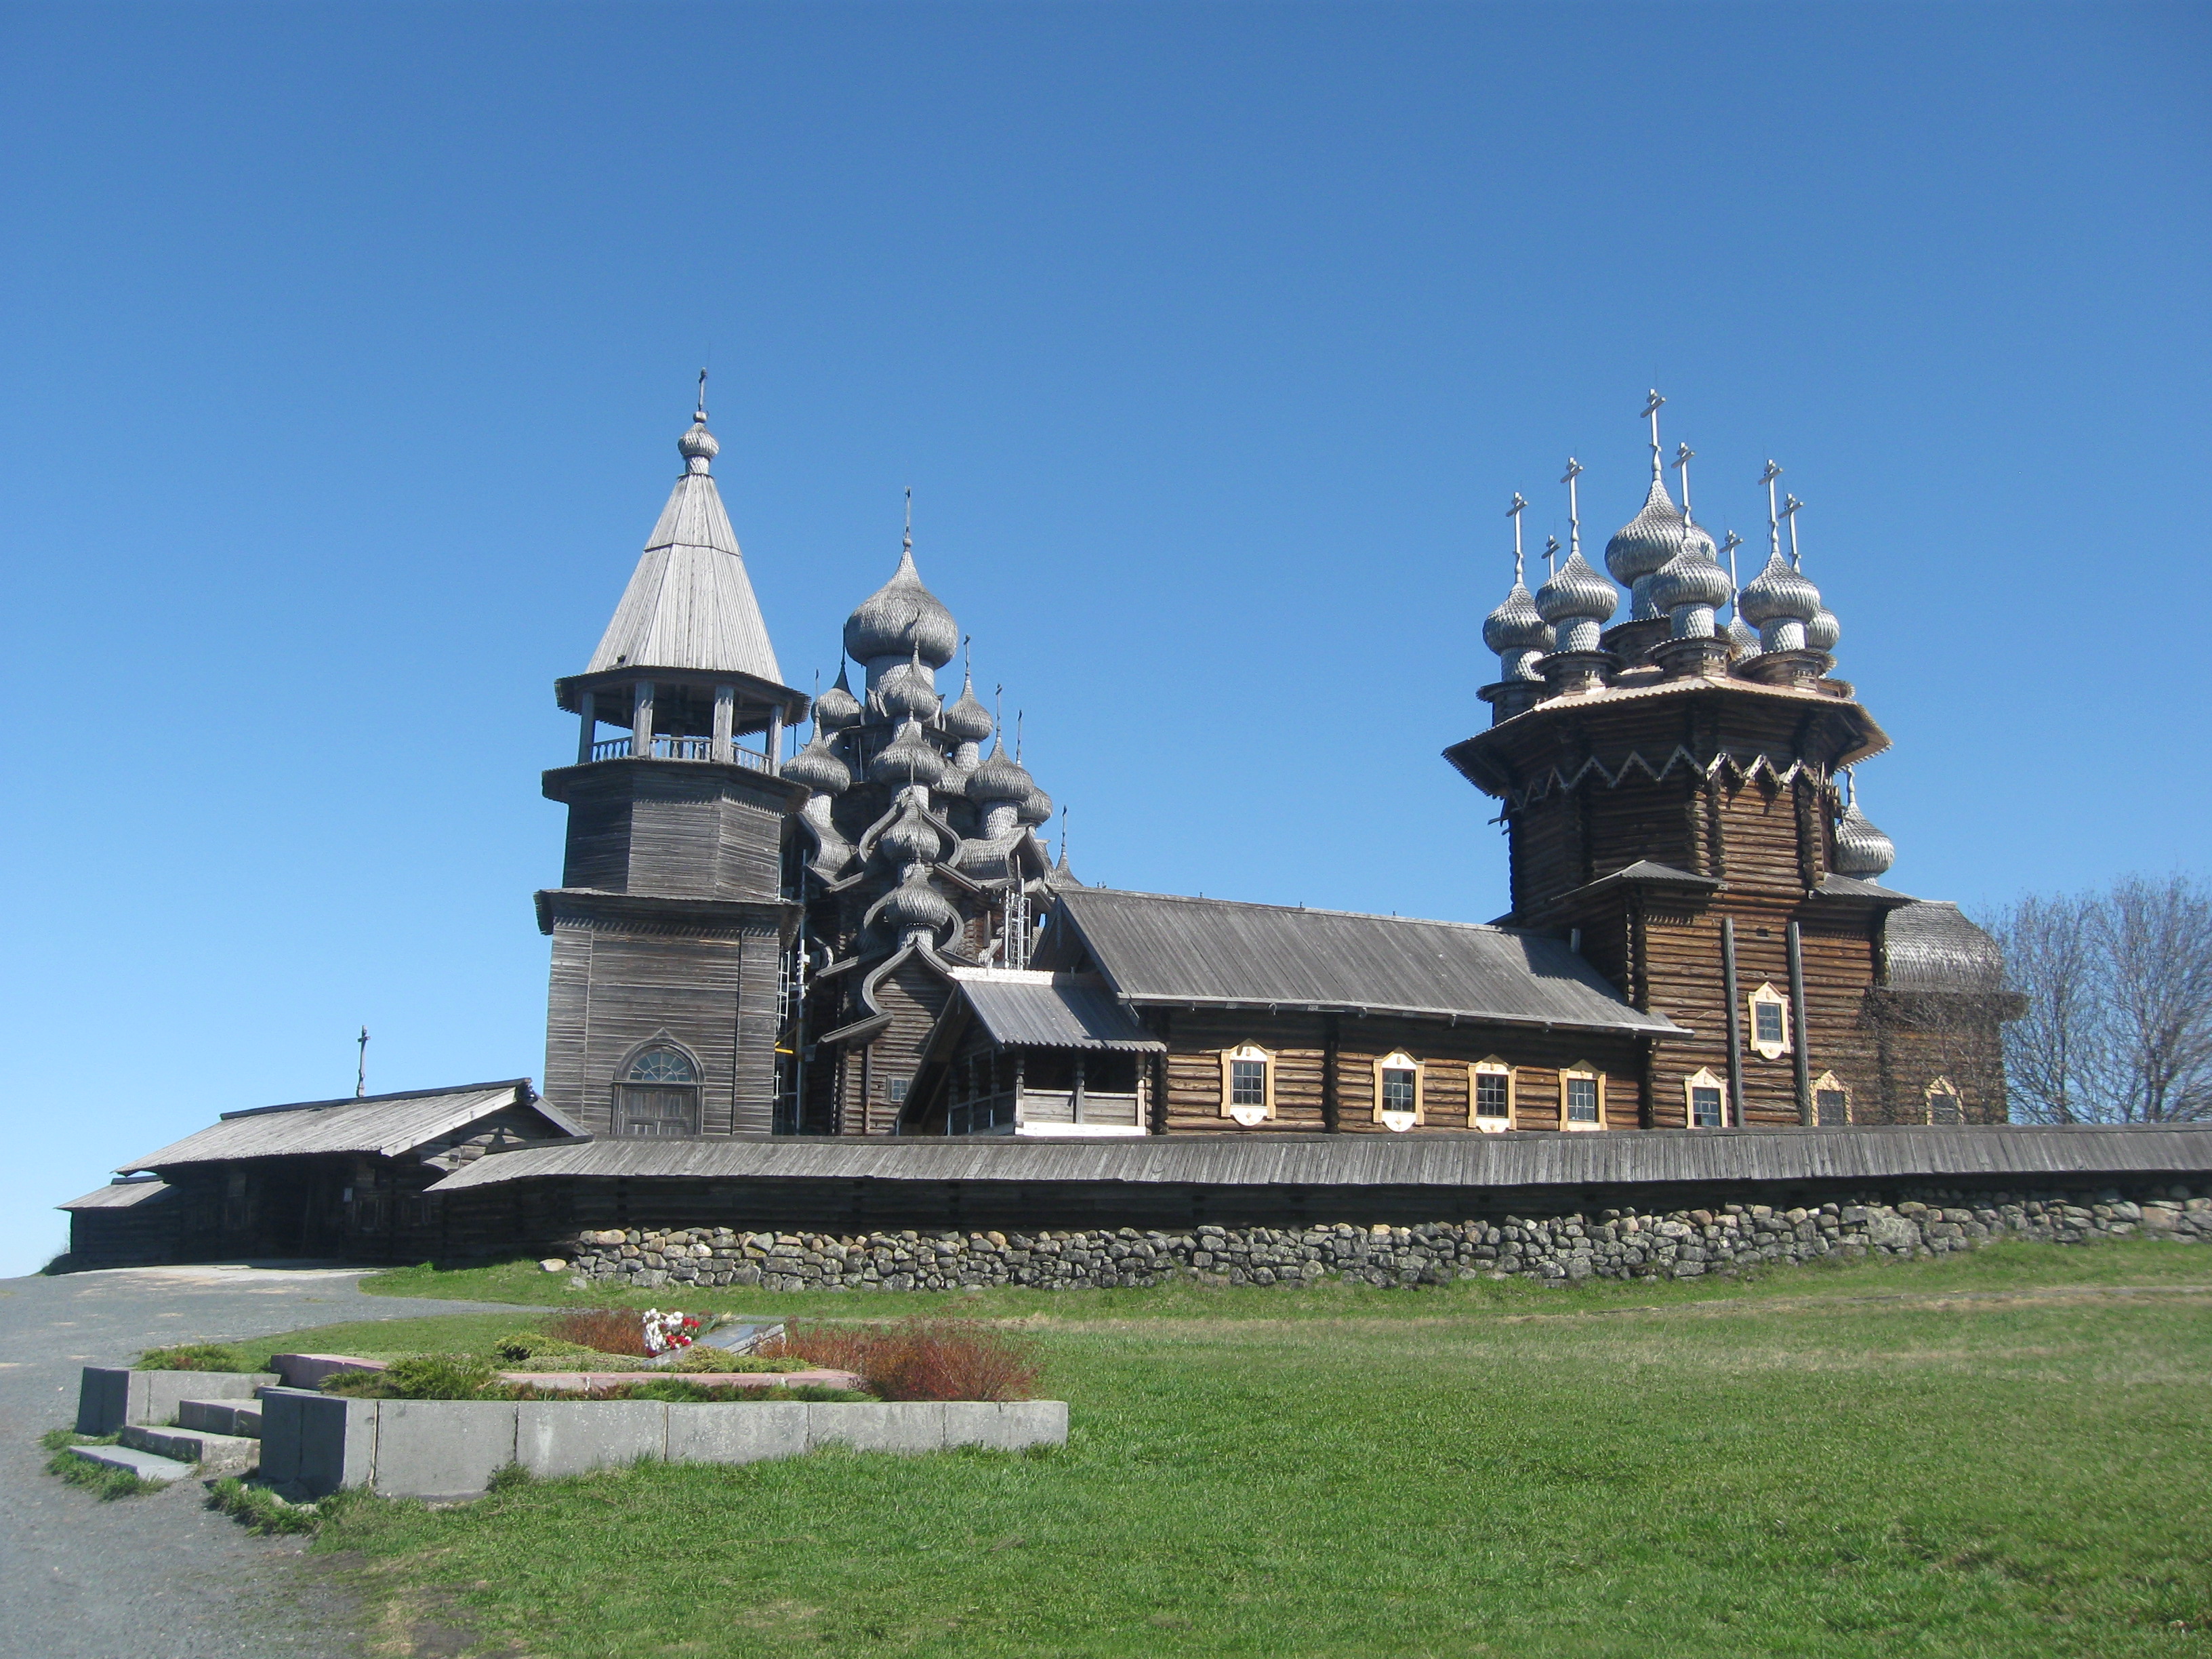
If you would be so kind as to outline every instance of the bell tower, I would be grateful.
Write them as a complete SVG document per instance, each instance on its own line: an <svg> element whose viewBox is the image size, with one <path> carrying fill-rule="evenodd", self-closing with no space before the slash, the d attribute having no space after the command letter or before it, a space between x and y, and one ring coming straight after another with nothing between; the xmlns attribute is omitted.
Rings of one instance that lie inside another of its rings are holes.
<svg viewBox="0 0 2212 1659"><path fill-rule="evenodd" d="M574 763L544 773L543 793L568 808L562 884L535 895L539 927L553 939L544 1088L546 1100L600 1136L769 1133L772 1127L781 967L799 912L783 894L784 823L806 798L806 787L779 775L783 729L804 717L809 699L785 684L711 467L720 446L708 428L703 371L697 410L678 445L684 465L586 671L556 681L556 702L580 721Z"/></svg>

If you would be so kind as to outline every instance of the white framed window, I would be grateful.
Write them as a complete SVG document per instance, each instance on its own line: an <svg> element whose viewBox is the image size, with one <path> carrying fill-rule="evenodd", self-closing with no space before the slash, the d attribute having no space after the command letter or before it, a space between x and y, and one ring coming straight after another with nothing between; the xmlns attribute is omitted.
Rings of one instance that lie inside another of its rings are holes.
<svg viewBox="0 0 2212 1659"><path fill-rule="evenodd" d="M1605 1128L1604 1098L1605 1077L1601 1071L1586 1063L1577 1062L1559 1073L1559 1127L1565 1131L1600 1131Z"/></svg>
<svg viewBox="0 0 2212 1659"><path fill-rule="evenodd" d="M1375 1060L1373 1121L1383 1124L1393 1132L1402 1133L1421 1123L1424 1119L1423 1065L1400 1049Z"/></svg>
<svg viewBox="0 0 2212 1659"><path fill-rule="evenodd" d="M1958 1091L1947 1077L1938 1077L1929 1085L1925 1091L1926 1121L1929 1125L1954 1126L1963 1123L1963 1103Z"/></svg>
<svg viewBox="0 0 2212 1659"><path fill-rule="evenodd" d="M1248 1044L1221 1052L1221 1114L1243 1127L1254 1127L1275 1116L1275 1057L1272 1052Z"/></svg>
<svg viewBox="0 0 2212 1659"><path fill-rule="evenodd" d="M1751 1048L1765 1059L1771 1060L1791 1051L1788 1000L1770 983L1762 983L1747 998L1747 1018Z"/></svg>
<svg viewBox="0 0 2212 1659"><path fill-rule="evenodd" d="M1691 1128L1714 1129L1726 1127L1726 1096L1724 1081L1708 1068L1703 1068L1684 1079L1686 1123Z"/></svg>
<svg viewBox="0 0 2212 1659"><path fill-rule="evenodd" d="M1514 1069L1494 1054L1470 1066L1469 1126L1486 1133L1502 1133L1512 1127L1515 1103Z"/></svg>
<svg viewBox="0 0 2212 1659"><path fill-rule="evenodd" d="M1813 1085L1814 1121L1816 1127L1846 1127L1852 1121L1850 1090L1832 1070L1822 1074Z"/></svg>

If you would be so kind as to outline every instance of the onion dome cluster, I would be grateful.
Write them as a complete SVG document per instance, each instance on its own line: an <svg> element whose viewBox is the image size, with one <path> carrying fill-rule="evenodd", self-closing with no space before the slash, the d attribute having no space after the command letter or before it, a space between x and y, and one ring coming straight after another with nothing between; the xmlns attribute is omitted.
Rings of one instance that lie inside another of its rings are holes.
<svg viewBox="0 0 2212 1659"><path fill-rule="evenodd" d="M1601 630L1619 607L1619 592L1575 552L1535 594L1534 605L1542 621L1553 626L1558 653L1597 651Z"/></svg>
<svg viewBox="0 0 2212 1659"><path fill-rule="evenodd" d="M1768 653L1809 648L1807 629L1823 611L1818 588L1775 552L1759 574L1742 588L1738 602L1742 617L1759 629L1762 651Z"/></svg>
<svg viewBox="0 0 2212 1659"><path fill-rule="evenodd" d="M1710 536L1694 523L1684 523L1679 552L1649 579L1645 592L1655 612L1670 617L1672 636L1678 638L1710 638L1716 635L1715 611L1731 599L1735 589L1716 557L1716 547Z"/></svg>
<svg viewBox="0 0 2212 1659"><path fill-rule="evenodd" d="M904 549L893 578L853 611L843 627L843 645L848 656L872 667L912 656L935 670L951 661L958 644L958 629L948 609L921 583L908 544Z"/></svg>
<svg viewBox="0 0 2212 1659"><path fill-rule="evenodd" d="M933 864L950 850L937 827L928 819L915 792L906 792L898 817L876 842L875 849L896 865Z"/></svg>
<svg viewBox="0 0 2212 1659"><path fill-rule="evenodd" d="M1534 600L1518 573L1504 601L1484 620L1483 635L1485 645L1499 657L1501 680L1535 679L1534 659L1552 647L1553 630L1538 612Z"/></svg>
<svg viewBox="0 0 2212 1659"><path fill-rule="evenodd" d="M1608 541L1604 556L1607 567L1615 579L1631 589L1632 620L1650 620L1664 614L1664 607L1656 605L1650 592L1650 580L1682 551L1687 522L1658 477L1654 476L1644 507Z"/></svg>

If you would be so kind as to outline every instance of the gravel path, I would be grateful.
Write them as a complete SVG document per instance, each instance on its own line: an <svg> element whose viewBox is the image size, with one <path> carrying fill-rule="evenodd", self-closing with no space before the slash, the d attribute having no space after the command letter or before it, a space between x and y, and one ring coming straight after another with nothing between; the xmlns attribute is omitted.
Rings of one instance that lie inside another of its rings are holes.
<svg viewBox="0 0 2212 1659"><path fill-rule="evenodd" d="M0 1659L252 1659L350 1655L356 1651L353 1609L344 1594L299 1561L305 1540L259 1538L204 1508L201 1482L180 1480L160 1493L109 1502L44 1474L40 1434L73 1424L81 1365L125 1364L145 1346L195 1340L229 1340L343 1321L499 1310L507 1305L364 1296L356 1284L365 1271L200 1267L118 1270L0 1280Z"/></svg>

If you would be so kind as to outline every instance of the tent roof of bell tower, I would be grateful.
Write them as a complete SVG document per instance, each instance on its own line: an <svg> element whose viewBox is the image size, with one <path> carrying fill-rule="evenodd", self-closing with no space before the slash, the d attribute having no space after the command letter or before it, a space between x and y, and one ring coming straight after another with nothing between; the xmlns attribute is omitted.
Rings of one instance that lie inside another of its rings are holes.
<svg viewBox="0 0 2212 1659"><path fill-rule="evenodd" d="M636 666L744 674L779 685L783 678L733 531L709 468L719 447L706 430L703 400L692 425L678 441L687 467L674 485L613 616L585 672L597 673Z"/></svg>

